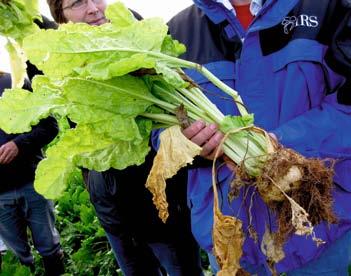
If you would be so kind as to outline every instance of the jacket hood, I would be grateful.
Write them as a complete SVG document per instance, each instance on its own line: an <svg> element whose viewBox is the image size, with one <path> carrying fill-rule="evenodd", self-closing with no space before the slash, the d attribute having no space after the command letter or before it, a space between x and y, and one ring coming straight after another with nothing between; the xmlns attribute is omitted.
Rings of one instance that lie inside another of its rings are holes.
<svg viewBox="0 0 351 276"><path fill-rule="evenodd" d="M228 10L229 12L228 6L231 6L230 1L231 0L193 0L196 6L197 6L210 18L213 23L217 24L223 21L227 18ZM296 3L297 0L262 0L262 5L263 5L267 6L275 3L276 2L281 6L288 5L286 6L291 6L292 3Z"/></svg>
<svg viewBox="0 0 351 276"><path fill-rule="evenodd" d="M232 7L231 1L229 0L193 0L194 3L216 24L217 24L223 21L228 17L225 15L226 11L228 12ZM266 1L270 2L275 1L277 0L262 0L263 5Z"/></svg>
<svg viewBox="0 0 351 276"><path fill-rule="evenodd" d="M265 21L268 21L263 25L268 25L277 24L280 19L285 15L292 9L295 7L299 0L262 0L262 10L266 10L265 15ZM231 17L235 15L223 4L224 0L193 0L194 4L203 11L210 20L215 24L217 24ZM343 0L346 1L351 1L351 0Z"/></svg>
<svg viewBox="0 0 351 276"><path fill-rule="evenodd" d="M222 4L215 0L193 0L193 1L197 7L198 6L215 24L217 24L225 20L226 18L224 12L223 14L223 9L225 9L226 8Z"/></svg>

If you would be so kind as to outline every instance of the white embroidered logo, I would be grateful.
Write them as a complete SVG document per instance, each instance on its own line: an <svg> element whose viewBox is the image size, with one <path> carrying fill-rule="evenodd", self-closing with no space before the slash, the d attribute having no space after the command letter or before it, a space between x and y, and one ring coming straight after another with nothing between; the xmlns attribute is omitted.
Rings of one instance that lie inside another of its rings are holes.
<svg viewBox="0 0 351 276"><path fill-rule="evenodd" d="M284 27L284 32L285 34L289 34L294 28L299 26L303 26L311 28L316 28L319 24L317 16L310 16L303 14L302 15L296 16L289 16L285 17L281 23Z"/></svg>

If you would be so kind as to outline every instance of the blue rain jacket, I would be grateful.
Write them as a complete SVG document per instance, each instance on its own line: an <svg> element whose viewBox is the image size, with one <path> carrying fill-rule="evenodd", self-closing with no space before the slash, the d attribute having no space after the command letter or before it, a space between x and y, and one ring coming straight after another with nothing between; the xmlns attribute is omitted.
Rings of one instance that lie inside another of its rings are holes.
<svg viewBox="0 0 351 276"><path fill-rule="evenodd" d="M351 70L348 66L350 61L350 47L342 48L334 44L338 41L351 43L343 35L351 22L349 10L341 5L341 1L321 1L271 0L264 1L263 6L245 33L233 11L226 8L222 1L194 0L195 4L174 17L169 23L171 35L187 46L187 51L182 57L202 64L224 82L238 91L250 112L255 113L255 124L275 134L283 145L297 151L306 157L333 158L337 160L335 168L334 209L339 219L338 224L328 226L324 222L315 227L316 236L327 242L318 248L310 237L293 235L284 246L285 258L276 265L277 272L286 272L300 267L317 258L337 240L351 229L351 112L350 97L351 91L350 78ZM218 171L218 184L221 194L221 206L223 214L239 217L243 222L243 229L246 235L241 262L243 268L252 273L269 272L266 259L260 247L266 225L272 229L277 229L274 217L257 193L252 196L252 189L246 196L242 194L231 203L227 198L232 172L224 165ZM188 184L188 204L191 209L192 231L200 246L210 253L212 249L213 197L211 178L211 165L205 162L189 169ZM230 98L197 72L188 70L187 74L202 87L206 94L219 108L225 114L238 115L237 109ZM253 198L252 223L258 234L258 243L249 237L248 230L249 218L247 210ZM158 132L154 132L154 146L158 144ZM332 52L332 42L334 48L344 52ZM340 26L341 22L345 22L344 27Z"/></svg>

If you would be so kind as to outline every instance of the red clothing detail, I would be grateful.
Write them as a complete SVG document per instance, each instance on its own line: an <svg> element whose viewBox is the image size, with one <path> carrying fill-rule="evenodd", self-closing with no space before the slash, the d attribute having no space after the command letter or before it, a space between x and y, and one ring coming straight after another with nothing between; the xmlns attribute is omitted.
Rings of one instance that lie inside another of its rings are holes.
<svg viewBox="0 0 351 276"><path fill-rule="evenodd" d="M238 6L234 5L235 11L236 11L236 15L241 24L246 31L248 27L254 18L250 11L250 4L246 4L248 5L242 5Z"/></svg>

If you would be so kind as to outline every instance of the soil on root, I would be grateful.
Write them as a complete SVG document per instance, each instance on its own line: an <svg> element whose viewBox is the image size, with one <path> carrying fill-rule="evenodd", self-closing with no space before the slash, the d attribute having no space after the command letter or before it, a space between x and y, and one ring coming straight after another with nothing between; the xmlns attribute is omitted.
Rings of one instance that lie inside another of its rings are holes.
<svg viewBox="0 0 351 276"><path fill-rule="evenodd" d="M255 185L266 204L276 213L278 222L278 230L275 236L277 246L282 246L288 237L296 231L292 223L292 214L291 203L281 191L281 189L290 197L295 201L309 214L308 218L312 225L316 225L323 221L330 223L336 223L337 219L332 207L333 203L332 195L333 181L333 161L328 168L324 161L316 158L306 158L292 150L279 146L269 157L263 168L260 176L255 178L250 178L245 171L244 165L236 167L236 178L232 185L232 195L238 195L237 190L246 185ZM293 174L288 177L285 177L289 174ZM294 180L289 183L289 179ZM292 168L296 169L293 172Z"/></svg>

